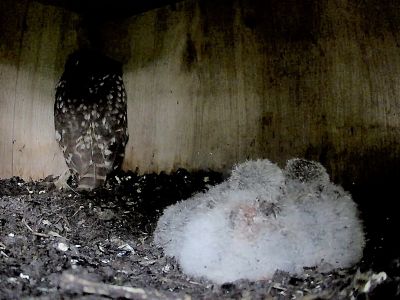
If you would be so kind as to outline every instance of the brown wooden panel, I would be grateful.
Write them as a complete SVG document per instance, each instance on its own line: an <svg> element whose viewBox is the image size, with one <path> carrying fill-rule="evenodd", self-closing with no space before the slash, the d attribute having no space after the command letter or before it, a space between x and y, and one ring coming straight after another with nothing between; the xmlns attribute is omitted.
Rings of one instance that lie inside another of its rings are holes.
<svg viewBox="0 0 400 300"><path fill-rule="evenodd" d="M98 28L98 44L105 53L124 62L124 78L127 89L130 139L126 150L125 169L138 169L142 172L167 171L181 167L190 169L209 168L225 171L235 163L250 158L266 157L283 164L288 157L299 156L320 160L336 178L346 175L349 181L376 171L399 166L400 60L400 6L387 1L354 4L350 1L221 1L188 1L121 20L102 24ZM25 11L27 17L25 26L10 22L7 30L15 31L15 39L8 33L1 54L1 77L9 82L1 87L1 146L2 174L10 174L9 158L14 157L14 175L37 178L53 173L59 173L64 166L60 152L53 140L53 86L61 73L66 56L79 44L88 44L86 32L78 29L78 17L58 8L31 3ZM13 154L8 151L13 130L15 141ZM16 44L21 50L17 60L11 57ZM10 117L15 105L13 123Z"/></svg>

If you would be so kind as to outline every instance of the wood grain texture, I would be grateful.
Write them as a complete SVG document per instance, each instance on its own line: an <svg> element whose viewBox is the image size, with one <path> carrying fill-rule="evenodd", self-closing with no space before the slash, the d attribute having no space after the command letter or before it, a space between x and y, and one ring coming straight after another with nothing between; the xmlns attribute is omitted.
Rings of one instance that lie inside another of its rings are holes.
<svg viewBox="0 0 400 300"><path fill-rule="evenodd" d="M316 1L281 1L229 0L211 1L187 1L122 20L103 23L97 27L97 45L107 54L124 62L124 78L128 96L128 123L130 136L124 164L125 169L138 169L141 173L167 171L178 168L227 170L234 164L249 158L268 158L281 164L293 155L321 161L336 179L351 182L372 174L399 172L400 96L400 5L388 0L359 2L334 0ZM20 21L11 22L0 13L2 26L8 28L7 48L18 53L17 60L2 48L0 73L5 83L0 89L1 101L1 176L14 175L36 178L59 173L63 165L61 154L54 142L52 112L54 85L62 71L64 60L85 35L74 28L77 16L59 9L27 1L26 29L21 29ZM11 155L10 137L16 139ZM10 118L15 106L15 116ZM15 128L10 128L11 118Z"/></svg>
<svg viewBox="0 0 400 300"><path fill-rule="evenodd" d="M0 178L5 178L12 175L13 147L13 134L12 136L15 96L15 92L16 70L14 66L7 64L0 64L0 81L3 86L0 90L0 136L1 134L0 143L0 166L1 164L0 173Z"/></svg>
<svg viewBox="0 0 400 300"><path fill-rule="evenodd" d="M73 21L72 15L50 6L41 5L31 1L25 1L24 5L20 5L13 15L9 10L2 10L2 24L10 30L9 42L3 46L1 68L5 83L2 87L1 108L1 120L6 123L1 128L1 140L8 146L1 158L6 166L11 165L11 167L2 168L0 177L20 176L26 179L36 179L45 177L50 174L60 174L66 167L59 148L54 137L54 121L53 117L54 89L57 78L62 71L64 61L69 52L77 45L74 38L72 44L69 37L65 38L62 34L73 35L75 31L71 30L71 26L62 27L66 17ZM7 23L3 15L18 19L18 24ZM15 8L14 4L9 3L5 8ZM11 54L16 59L7 59L7 53Z"/></svg>
<svg viewBox="0 0 400 300"><path fill-rule="evenodd" d="M398 155L399 117L399 70L398 23L391 21L400 15L398 6L391 7L383 2L370 5L331 0L297 3L286 1L253 1L187 2L172 9L159 9L134 18L130 22L132 55L125 69L129 103L129 125L131 137L128 145L125 168L139 167L142 172L168 170L179 167L225 170L235 163L250 158L266 157L283 164L289 157L300 156L321 161L335 177L348 171L349 176L357 176L357 169L369 169L361 165L364 157L371 157L383 164L385 153L390 152L392 163ZM382 11L392 17L382 19Z"/></svg>
<svg viewBox="0 0 400 300"><path fill-rule="evenodd" d="M0 83L1 81L0 95L0 178L8 177L12 175L13 163L13 138L14 116L16 99L16 84L18 71L19 53L20 46L22 40L23 18L24 10L26 6L26 2L19 2L18 5L8 5L11 3L6 1L0 1Z"/></svg>

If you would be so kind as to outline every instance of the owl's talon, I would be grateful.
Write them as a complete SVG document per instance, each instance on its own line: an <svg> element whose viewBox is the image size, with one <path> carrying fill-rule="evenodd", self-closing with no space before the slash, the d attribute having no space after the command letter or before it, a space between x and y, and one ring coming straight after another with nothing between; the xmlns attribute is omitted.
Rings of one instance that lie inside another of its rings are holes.
<svg viewBox="0 0 400 300"><path fill-rule="evenodd" d="M58 189L66 189L68 185L69 188L69 186L67 182L69 178L71 175L70 171L67 169L61 174L59 176L54 182L54 184L57 188Z"/></svg>
<svg viewBox="0 0 400 300"><path fill-rule="evenodd" d="M69 178L71 175L70 170L66 169L54 182L54 184L58 190L70 190L77 194L78 194L67 182Z"/></svg>

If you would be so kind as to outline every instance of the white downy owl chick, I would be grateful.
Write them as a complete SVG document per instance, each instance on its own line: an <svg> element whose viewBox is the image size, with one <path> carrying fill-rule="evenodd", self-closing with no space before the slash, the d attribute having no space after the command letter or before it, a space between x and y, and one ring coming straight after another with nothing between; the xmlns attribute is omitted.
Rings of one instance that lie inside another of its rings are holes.
<svg viewBox="0 0 400 300"><path fill-rule="evenodd" d="M166 255L173 256L177 259L185 273L198 277L204 277L218 283L243 279L255 280L269 278L278 269L294 273L302 272L303 267L311 267L323 264L329 267L347 267L361 259L364 240L361 224L357 216L357 210L349 195L340 188L330 183L325 170L320 164L301 160L289 161L284 173L278 167L267 160L257 160L236 166L228 180L204 193L170 207L160 219L154 235L155 244L163 247ZM305 162L311 163L305 168Z"/></svg>
<svg viewBox="0 0 400 300"><path fill-rule="evenodd" d="M245 190L249 191L254 201L258 203L258 210L274 214L278 198L281 196L285 178L281 169L267 160L259 161L248 161L235 167L232 172L230 178L226 181L209 189L206 193L200 193L195 195L189 199L182 201L165 209L158 222L154 239L156 244L163 247L167 255L174 256L175 250L179 248L182 243L182 237L183 231L188 222L192 222L196 213L207 213L213 211L216 207L220 207L227 201L228 205L232 205L232 195L235 196L236 191ZM257 173L263 173L263 171L268 173L269 180L262 176ZM257 180L251 180L251 176ZM246 196L244 199L250 198Z"/></svg>
<svg viewBox="0 0 400 300"><path fill-rule="evenodd" d="M264 160L250 160L243 163L239 164L234 167L228 180L229 189L250 190L258 195L261 199L259 199L271 203L277 203L284 193L285 183L285 178L281 169L275 164L266 159Z"/></svg>
<svg viewBox="0 0 400 300"><path fill-rule="evenodd" d="M302 260L297 260L296 272L300 272L303 266L323 266L325 270L350 267L361 259L365 242L365 238L357 207L351 196L340 187L330 182L329 177L324 167L318 162L301 159L292 159L287 162L284 172L286 177L286 189L285 208L280 216L287 230L297 234L298 239L296 252Z"/></svg>

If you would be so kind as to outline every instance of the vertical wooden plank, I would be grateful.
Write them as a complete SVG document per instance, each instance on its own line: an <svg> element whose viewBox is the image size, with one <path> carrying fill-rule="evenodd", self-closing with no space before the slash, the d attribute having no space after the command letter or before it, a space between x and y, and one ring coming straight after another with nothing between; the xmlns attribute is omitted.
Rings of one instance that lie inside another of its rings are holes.
<svg viewBox="0 0 400 300"><path fill-rule="evenodd" d="M54 88L58 77L61 72L58 58L61 30L61 23L63 19L61 10L50 6L45 6L32 1L29 7L26 22L27 29L24 35L22 43L22 49L18 72L14 121L13 172L25 178L42 178L50 174L58 175L64 171L66 167L62 154L55 140L54 133L53 105L54 101Z"/></svg>
<svg viewBox="0 0 400 300"><path fill-rule="evenodd" d="M12 149L13 141L14 114L16 101L15 96L17 77L18 63L20 54L21 40L23 33L24 17L27 1L20 1L17 3L12 3L12 1L5 0L0 2L0 83L1 81L0 95L0 178L7 178L13 175L12 169L13 157Z"/></svg>
<svg viewBox="0 0 400 300"><path fill-rule="evenodd" d="M142 16L133 18L131 22L131 46L132 50L131 59L125 67L125 73L124 77L127 88L129 102L128 106L130 139L126 151L125 167L130 169L138 167L143 172L153 171L170 170L177 166L185 166L181 162L187 162L187 157L190 153L191 142L192 138L191 134L193 123L192 107L189 103L193 101L186 96L185 78L181 74L181 67L180 63L182 52L186 44L185 37L187 20L184 16L182 11L172 12L166 9L161 9L146 13Z"/></svg>
<svg viewBox="0 0 400 300"><path fill-rule="evenodd" d="M13 125L14 117L13 119L15 98L15 87L17 74L15 65L4 63L0 63L0 82L4 85L0 90L0 161L0 178L7 178L12 176L12 163L13 159L12 155L13 131Z"/></svg>

